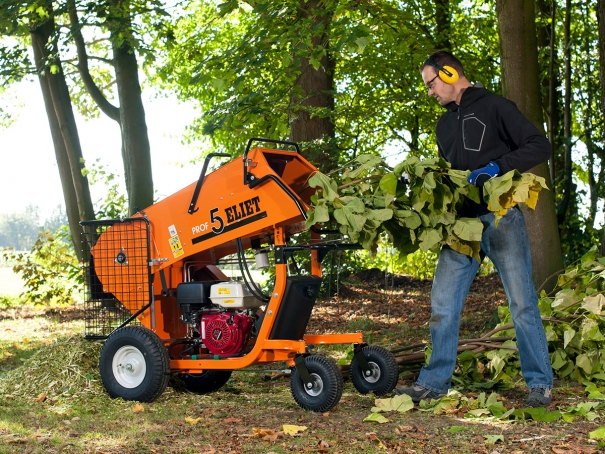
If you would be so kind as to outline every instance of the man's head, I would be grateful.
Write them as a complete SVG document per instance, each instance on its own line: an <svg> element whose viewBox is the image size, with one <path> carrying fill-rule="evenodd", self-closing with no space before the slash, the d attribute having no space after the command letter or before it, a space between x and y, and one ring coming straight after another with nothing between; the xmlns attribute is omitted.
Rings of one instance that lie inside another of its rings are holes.
<svg viewBox="0 0 605 454"><path fill-rule="evenodd" d="M464 70L460 61L450 53L445 51L437 51L430 56L423 64L420 69L421 74L428 91L428 95L434 97L443 107L453 101L458 103L462 91L471 85L464 75Z"/></svg>

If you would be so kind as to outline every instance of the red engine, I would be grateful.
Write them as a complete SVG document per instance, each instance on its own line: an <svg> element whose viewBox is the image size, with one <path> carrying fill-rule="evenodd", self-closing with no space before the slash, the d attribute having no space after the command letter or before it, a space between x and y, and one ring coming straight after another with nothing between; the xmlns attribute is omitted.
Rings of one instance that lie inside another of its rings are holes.
<svg viewBox="0 0 605 454"><path fill-rule="evenodd" d="M200 324L200 331L202 340L210 353L220 355L227 355L241 353L250 339L253 323L251 317L243 313L230 311L228 312L207 313L202 316Z"/></svg>

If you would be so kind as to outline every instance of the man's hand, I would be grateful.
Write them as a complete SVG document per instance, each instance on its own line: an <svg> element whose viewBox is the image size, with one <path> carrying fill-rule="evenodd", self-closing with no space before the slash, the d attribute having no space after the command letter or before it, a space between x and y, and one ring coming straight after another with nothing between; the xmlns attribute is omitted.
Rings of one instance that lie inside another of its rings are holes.
<svg viewBox="0 0 605 454"><path fill-rule="evenodd" d="M399 179L398 179L400 183L407 187L410 183L409 176L406 172L403 172Z"/></svg>
<svg viewBox="0 0 605 454"><path fill-rule="evenodd" d="M472 171L469 176L467 180L469 183L475 186L481 187L489 180L498 176L500 171L499 166L495 162L491 161L485 166Z"/></svg>

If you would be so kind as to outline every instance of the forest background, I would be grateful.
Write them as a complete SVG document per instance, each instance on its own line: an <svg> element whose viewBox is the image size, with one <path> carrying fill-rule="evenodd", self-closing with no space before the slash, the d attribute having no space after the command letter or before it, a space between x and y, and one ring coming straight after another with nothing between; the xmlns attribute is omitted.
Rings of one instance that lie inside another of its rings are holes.
<svg viewBox="0 0 605 454"><path fill-rule="evenodd" d="M0 215L0 246L32 253L15 253L5 248L3 256L25 276L27 291L17 298L0 297L0 309L28 301L47 305L70 302L74 289L63 283L78 273L80 220L124 217L155 202L158 174L152 172L151 151L156 144L150 138L146 101L151 93L188 103L196 110L181 139L195 162L211 152L225 152L237 159L252 136L299 142L304 155L325 172L337 172L361 154L379 154L393 165L412 155L423 158L436 156L434 125L443 109L428 97L418 70L428 55L438 49L450 50L463 61L469 79L513 100L549 138L553 152L549 163L532 171L546 178L551 191L542 191L536 211L525 211L532 244L536 288L554 286L554 277L566 267L579 266L562 276L563 296L554 299L560 312L582 306L581 327L558 323L555 310L547 327L556 348L552 364L560 377L599 381L603 379L602 340L602 263L596 260L595 246L603 252L605 61L605 0L578 2L567 0L415 0L411 1L347 0L154 1L4 0L0 1L0 122L7 127L15 116L10 99L13 84L38 84L48 122L32 124L32 134L49 127L64 197L64 208L42 221L35 206ZM117 125L119 145L105 151L122 160L121 176L90 159L77 119L102 116ZM436 254L419 252L411 259L387 251L376 259L340 258L336 265L343 268L375 266L429 278ZM101 187L102 198L93 201L91 186ZM502 363L496 375L515 375ZM7 368L20 369L6 356ZM19 197L8 192L1 197Z"/></svg>

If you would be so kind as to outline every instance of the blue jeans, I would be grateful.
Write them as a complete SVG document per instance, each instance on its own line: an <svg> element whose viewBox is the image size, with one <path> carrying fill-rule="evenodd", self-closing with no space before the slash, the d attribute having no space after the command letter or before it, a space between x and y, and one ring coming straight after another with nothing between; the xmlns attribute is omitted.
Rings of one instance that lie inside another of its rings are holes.
<svg viewBox="0 0 605 454"><path fill-rule="evenodd" d="M481 249L493 262L501 278L508 300L514 325L521 364L522 375L529 388L552 388L553 377L546 338L538 306L538 299L532 279L532 269L529 242L523 215L518 208L511 208L495 227L493 212L479 217L484 227L481 244ZM416 384L436 392L447 392L451 385L451 378L456 364L460 317L468 291L480 265L476 260L444 246L440 253L431 292L431 302L432 312L429 323L432 343L432 351L428 365L422 368Z"/></svg>

